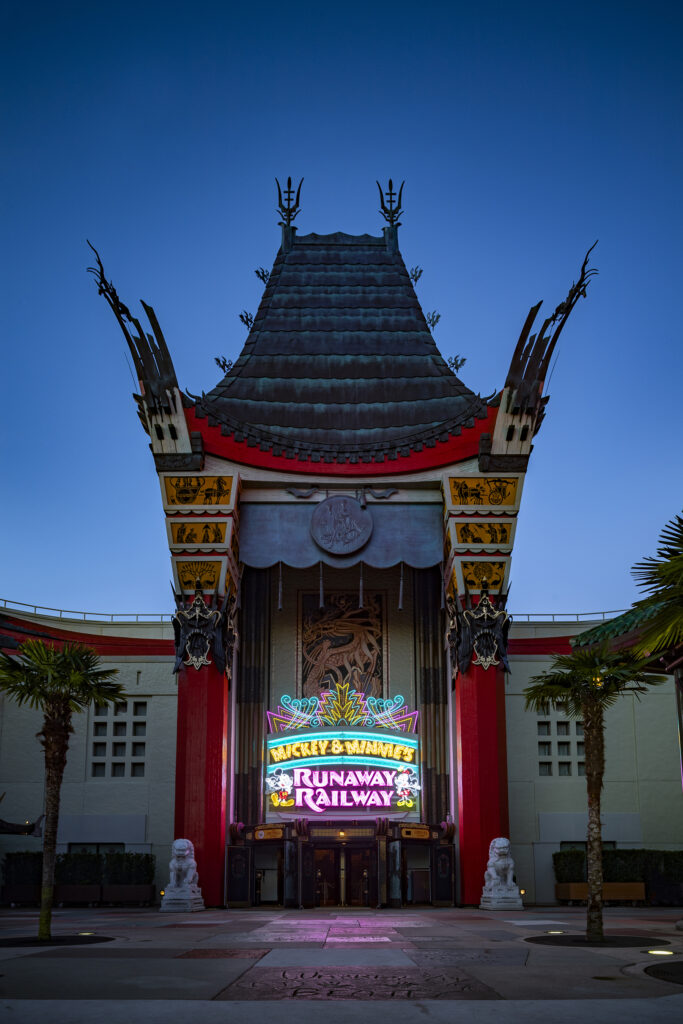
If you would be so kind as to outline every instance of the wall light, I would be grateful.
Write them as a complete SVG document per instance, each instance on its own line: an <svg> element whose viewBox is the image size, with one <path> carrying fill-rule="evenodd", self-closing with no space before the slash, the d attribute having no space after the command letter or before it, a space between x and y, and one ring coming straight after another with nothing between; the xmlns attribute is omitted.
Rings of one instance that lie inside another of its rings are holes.
<svg viewBox="0 0 683 1024"><path fill-rule="evenodd" d="M345 833L343 830L339 832L339 836L342 837L346 836L345 835Z"/></svg>
<svg viewBox="0 0 683 1024"><path fill-rule="evenodd" d="M525 895L526 893L526 889L521 889L519 890L521 895Z"/></svg>

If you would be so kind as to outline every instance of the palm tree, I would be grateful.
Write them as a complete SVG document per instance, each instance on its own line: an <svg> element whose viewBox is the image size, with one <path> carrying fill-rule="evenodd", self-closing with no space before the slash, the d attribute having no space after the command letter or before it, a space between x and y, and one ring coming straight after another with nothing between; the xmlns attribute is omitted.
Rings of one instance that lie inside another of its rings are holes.
<svg viewBox="0 0 683 1024"><path fill-rule="evenodd" d="M636 604L636 608L641 608L647 617L643 620L635 646L637 654L648 655L679 650L683 644L683 516L677 515L662 530L656 558L649 557L633 566L632 573L639 587L648 595Z"/></svg>
<svg viewBox="0 0 683 1024"><path fill-rule="evenodd" d="M624 693L642 694L647 686L666 682L665 677L654 674L630 651L611 651L607 643L577 649L570 654L555 656L550 670L531 678L529 686L525 688L526 708L546 715L551 708L583 721L588 812L587 848L586 852L588 891L586 938L590 942L603 941L602 900L602 881L601 795L605 765L604 714Z"/></svg>
<svg viewBox="0 0 683 1024"><path fill-rule="evenodd" d="M0 655L0 689L19 704L41 710L44 714L43 727L37 735L44 749L45 765L45 822L44 826L40 916L38 939L50 941L61 783L66 763L70 734L74 731L71 722L73 713L82 711L94 702L101 704L120 704L124 696L121 685L113 681L117 669L102 669L96 651L83 645L66 643L60 648L39 640L29 640L20 646L16 659L4 653Z"/></svg>

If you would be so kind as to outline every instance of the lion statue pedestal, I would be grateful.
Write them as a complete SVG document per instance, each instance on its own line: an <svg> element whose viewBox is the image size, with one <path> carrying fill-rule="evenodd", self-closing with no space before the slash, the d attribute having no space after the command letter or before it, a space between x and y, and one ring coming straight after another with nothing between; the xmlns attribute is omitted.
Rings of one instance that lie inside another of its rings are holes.
<svg viewBox="0 0 683 1024"><path fill-rule="evenodd" d="M194 856L194 847L192 841L181 838L174 841L172 847L172 858L169 865L170 873L170 880L163 897L160 912L191 912L205 909L201 891L198 885L197 865Z"/></svg>
<svg viewBox="0 0 683 1024"><path fill-rule="evenodd" d="M489 858L485 874L485 882L479 909L486 910L499 910L524 909L519 889L514 880L514 863L510 851L510 840L500 837L492 840L489 849Z"/></svg>

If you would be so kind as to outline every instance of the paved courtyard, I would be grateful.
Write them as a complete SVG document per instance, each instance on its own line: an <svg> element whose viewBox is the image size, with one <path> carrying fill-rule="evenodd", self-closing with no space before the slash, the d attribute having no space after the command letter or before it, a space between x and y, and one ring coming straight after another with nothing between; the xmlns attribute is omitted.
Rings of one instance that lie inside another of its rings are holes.
<svg viewBox="0 0 683 1024"><path fill-rule="evenodd" d="M571 948L532 944L525 939L555 931L579 935L585 920L585 909L552 907L509 913L480 912L472 909L370 910L212 910L195 914L163 915L152 909L62 909L55 912L53 935L92 933L114 940L90 945L0 948L0 1017L27 1024L48 1019L54 1024L138 1024L171 1024L175 1021L251 1023L255 1014L318 1021L322 1010L326 1024L342 1024L361 1014L395 1013L400 1001L401 1024L423 1021L483 1024L519 1021L563 1024L574 1021L666 1024L683 1020L683 985L652 978L644 970L654 963L683 963L683 933L674 927L682 912L675 909L606 909L607 933L618 935L636 934L648 940L632 948ZM0 917L3 939L36 934L36 910L4 909ZM657 958L649 949L673 950L674 956Z"/></svg>

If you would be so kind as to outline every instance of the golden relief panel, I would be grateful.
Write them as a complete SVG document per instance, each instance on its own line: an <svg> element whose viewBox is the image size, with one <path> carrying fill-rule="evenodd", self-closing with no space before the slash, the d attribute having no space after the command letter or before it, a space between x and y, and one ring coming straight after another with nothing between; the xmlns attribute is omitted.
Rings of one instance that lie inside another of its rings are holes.
<svg viewBox="0 0 683 1024"><path fill-rule="evenodd" d="M219 583L222 565L222 561L179 561L176 563L179 581L183 591L194 591L198 580L201 589L207 591L217 589Z"/></svg>
<svg viewBox="0 0 683 1024"><path fill-rule="evenodd" d="M301 595L298 673L304 696L317 696L322 690L331 690L343 684L349 684L351 688L368 696L382 697L385 687L385 674L387 662L384 623L384 594L366 591L362 608L358 607L358 591L351 593L325 592L325 608L319 608L319 593L305 593Z"/></svg>
<svg viewBox="0 0 683 1024"><path fill-rule="evenodd" d="M462 568L463 578L468 590L481 590L482 580L486 578L490 591L499 590L503 585L505 572L505 561L462 561Z"/></svg>
<svg viewBox="0 0 683 1024"><path fill-rule="evenodd" d="M511 524L507 523L483 522L479 523L456 523L456 530L458 544L478 544L490 545L501 544L506 545L510 543L511 531Z"/></svg>
<svg viewBox="0 0 683 1024"><path fill-rule="evenodd" d="M518 480L514 478L484 477L464 477L460 478L449 478L452 503L458 505L493 506L508 505L514 505L516 500Z"/></svg>
<svg viewBox="0 0 683 1024"><path fill-rule="evenodd" d="M177 545L183 545L190 546L202 544L224 544L226 534L226 522L199 522L171 523L172 544Z"/></svg>
<svg viewBox="0 0 683 1024"><path fill-rule="evenodd" d="M167 504L177 506L229 504L232 490L232 476L192 476L172 477L164 477Z"/></svg>

